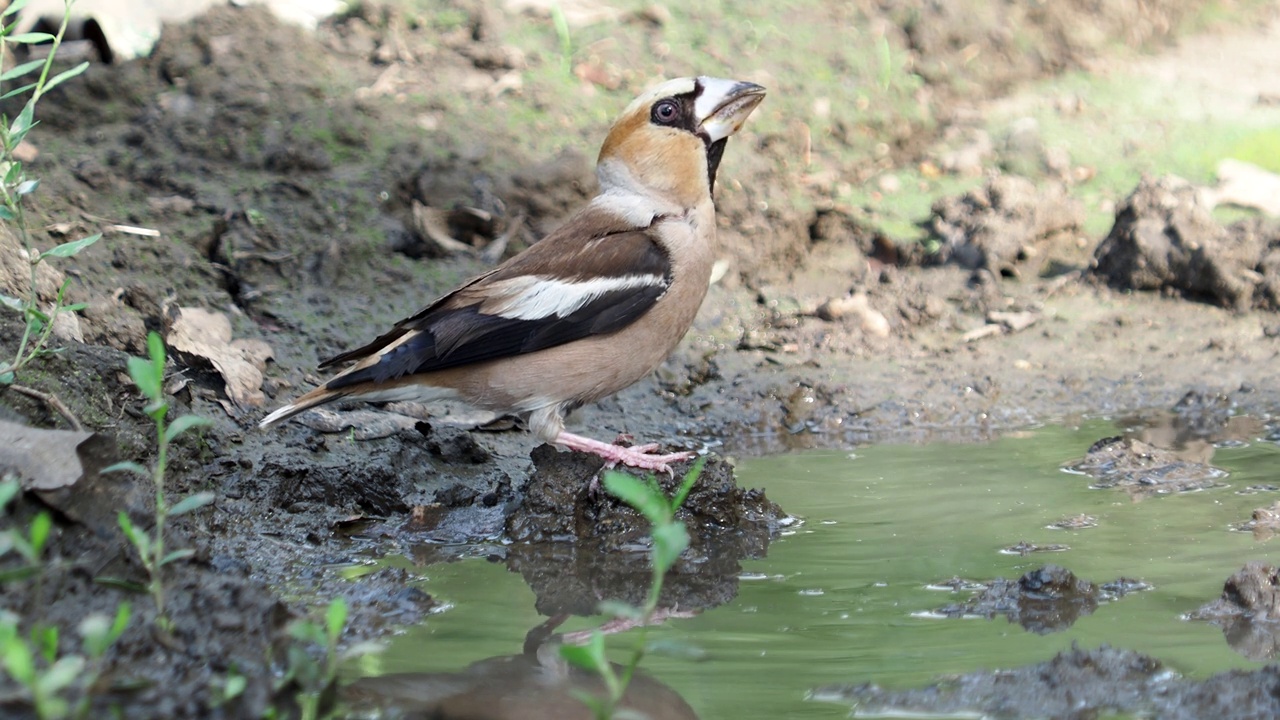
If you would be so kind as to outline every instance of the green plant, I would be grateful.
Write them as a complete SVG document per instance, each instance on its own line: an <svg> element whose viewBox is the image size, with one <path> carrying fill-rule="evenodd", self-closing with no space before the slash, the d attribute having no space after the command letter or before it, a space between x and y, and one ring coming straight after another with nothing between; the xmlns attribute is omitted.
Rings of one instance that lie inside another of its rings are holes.
<svg viewBox="0 0 1280 720"><path fill-rule="evenodd" d="M331 601L326 610L323 624L305 618L290 624L289 633L297 642L288 647L286 671L277 684L280 689L293 682L297 687L296 699L301 720L317 720L323 717L334 717L337 708L326 708L325 697L337 680L338 668L342 661L382 650L381 646L375 643L359 643L339 653L338 642L345 628L348 616L348 608L345 600L339 597ZM311 652L317 646L323 651L322 660L317 660Z"/></svg>
<svg viewBox="0 0 1280 720"><path fill-rule="evenodd" d="M15 119L0 116L0 219L11 224L22 245L29 267L29 285L26 297L18 298L0 294L0 303L22 315L24 326L23 333L12 359L0 360L0 385L13 385L19 371L33 360L48 352L48 344L57 314L82 310L84 304L64 305L65 282L59 289L53 307L47 313L39 308L37 267L48 259L71 257L101 238L99 233L40 252L35 251L26 216L24 199L39 188L39 180L28 177L22 163L15 156L18 146L37 123L34 119L36 105L43 95L63 82L83 72L90 64L83 62L50 78L49 74L69 21L72 1L66 1L61 24L55 36L44 33L15 33L14 15L27 4L27 0L14 0L0 15L0 58L12 55L11 46L52 43L46 58L26 62L0 72L0 101L31 91L30 97ZM4 84L22 77L38 69L40 73L36 81L4 92Z"/></svg>
<svg viewBox="0 0 1280 720"><path fill-rule="evenodd" d="M105 654L124 632L131 618L131 606L123 602L117 609L114 619L95 613L84 618L77 628L82 641L80 653L59 654L59 633L57 627L37 625L27 637L20 634L16 615L0 610L0 661L6 674L22 687L38 718L49 720L69 717L88 718L93 691L100 679ZM79 694L74 704L67 696L73 693Z"/></svg>
<svg viewBox="0 0 1280 720"><path fill-rule="evenodd" d="M103 472L128 471L153 480L155 494L155 525L151 534L134 524L125 512L119 512L118 521L124 533L134 547L149 576L148 589L155 601L157 626L166 631L170 630L170 622L165 612L162 570L164 566L194 554L194 549L186 548L166 552L164 533L167 519L191 512L212 502L215 494L208 492L195 493L170 506L165 499L165 477L169 444L183 433L197 427L210 424L209 420L193 415L180 416L170 424L166 423L169 406L163 385L167 358L164 343L155 331L148 334L148 358L129 357L127 366L131 379L149 401L144 410L155 424L157 439L157 454L154 466L150 470L136 462L121 462L106 468Z"/></svg>
<svg viewBox="0 0 1280 720"><path fill-rule="evenodd" d="M586 644L579 646L565 645L560 648L561 656L570 663L599 675L606 686L607 696L602 698L584 694L578 696L592 711L597 720L606 720L613 717L637 668L647 652L647 628L657 608L666 575L690 542L684 523L674 518L701 473L706 458L701 458L691 467L672 498L668 499L652 475L646 483L621 472L608 472L604 478L604 485L609 494L623 501L642 514L652 526L650 557L652 575L649 590L643 607L635 607L625 603L610 601L601 603L601 611L620 619L635 621L639 626L636 643L620 673L606 658L605 634L597 628Z"/></svg>
<svg viewBox="0 0 1280 720"><path fill-rule="evenodd" d="M550 11L554 27L559 43L563 68L566 74L572 75L573 43L567 18L560 4L557 2L552 4Z"/></svg>
<svg viewBox="0 0 1280 720"><path fill-rule="evenodd" d="M43 568L42 558L44 549L52 531L52 515L47 511L42 511L33 518L25 533L17 528L10 528L0 532L0 558L16 551L26 563L18 567L0 572L0 582L23 579L40 573ZM4 511L21 490L20 481L12 475L6 475L0 482L0 514Z"/></svg>

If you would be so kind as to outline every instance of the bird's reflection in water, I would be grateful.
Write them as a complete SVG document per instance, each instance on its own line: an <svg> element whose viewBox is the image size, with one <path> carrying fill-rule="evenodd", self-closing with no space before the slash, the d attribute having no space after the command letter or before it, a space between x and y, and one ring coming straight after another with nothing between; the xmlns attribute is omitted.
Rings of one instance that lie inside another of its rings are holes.
<svg viewBox="0 0 1280 720"><path fill-rule="evenodd" d="M569 665L560 657L559 645L585 643L590 631L558 633L557 628L571 616L595 616L601 600L616 600L636 605L643 603L651 581L648 552L606 552L590 544L546 543L506 545L491 561L504 562L509 570L520 574L535 593L537 611L550 618L527 633L520 654L483 659L455 672L405 673L359 679L344 689L347 704L357 712L376 710L379 718L474 720L569 720L594 717L575 693L605 697L605 683L595 674ZM741 536L695 543L679 560L667 577L652 623L690 617L730 601L737 595L742 558L764 556L768 540L767 534L762 542L744 544ZM698 717L690 706L671 688L639 669L634 675L619 709L652 720L675 720ZM447 546L428 545L413 549L412 557L421 565L460 559L450 556ZM609 634L631 631L636 623L617 620L605 623L601 629Z"/></svg>
<svg viewBox="0 0 1280 720"><path fill-rule="evenodd" d="M363 678L343 688L347 705L359 716L363 712L375 711L377 717L415 720L592 720L593 713L576 695L607 696L605 684L597 674L568 665L559 655L560 638L553 630L569 616L560 614L528 632L521 654L494 657L478 661L457 672L405 673ZM697 715L678 693L641 670L636 670L617 710L652 720L697 719ZM623 669L615 665L616 673Z"/></svg>

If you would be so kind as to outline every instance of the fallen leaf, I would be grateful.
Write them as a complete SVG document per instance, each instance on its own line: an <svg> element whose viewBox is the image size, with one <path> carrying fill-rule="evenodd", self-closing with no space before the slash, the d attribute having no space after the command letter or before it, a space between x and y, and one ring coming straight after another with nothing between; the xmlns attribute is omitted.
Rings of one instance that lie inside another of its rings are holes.
<svg viewBox="0 0 1280 720"><path fill-rule="evenodd" d="M173 313L166 339L167 344L175 351L192 359L199 358L209 363L224 379L227 395L237 408L260 407L266 402L262 388L265 362L273 356L270 346L262 340L241 338L233 341L230 321L224 314L197 308L185 308L177 307Z"/></svg>
<svg viewBox="0 0 1280 720"><path fill-rule="evenodd" d="M17 476L24 490L52 490L73 485L83 476L84 471L78 451L82 445L95 437L97 433L74 431L39 429L0 420L0 436L6 437L6 442L0 444L0 475L13 474Z"/></svg>

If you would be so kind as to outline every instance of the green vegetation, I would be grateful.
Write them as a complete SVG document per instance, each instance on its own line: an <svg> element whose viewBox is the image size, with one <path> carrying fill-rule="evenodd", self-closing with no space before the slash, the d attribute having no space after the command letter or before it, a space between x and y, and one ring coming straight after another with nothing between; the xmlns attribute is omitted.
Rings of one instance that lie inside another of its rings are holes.
<svg viewBox="0 0 1280 720"><path fill-rule="evenodd" d="M277 689L283 689L291 685L295 686L299 720L315 720L340 716L331 694L336 684L339 666L343 661L382 650L381 646L375 643L359 643L340 653L338 649L338 642L342 635L348 618L348 608L345 600L340 597L331 601L326 610L323 623L305 619L294 622L288 629L295 642L287 650L287 663L285 673L277 682ZM311 654L314 648L320 648L322 657L319 661Z"/></svg>
<svg viewBox="0 0 1280 720"><path fill-rule="evenodd" d="M133 461L118 463L103 471L128 471L153 480L155 491L155 525L151 534L134 524L125 512L121 511L118 517L121 528L134 547L149 576L148 589L155 603L157 627L165 631L170 630L170 622L165 613L162 568L172 562L190 557L195 551L187 547L166 552L164 532L167 519L191 512L212 502L215 494L208 492L195 493L170 506L165 498L165 476L169 444L184 432L210 423L207 419L192 415L180 416L170 424L165 423L169 407L163 385L166 360L165 347L159 335L152 331L148 336L149 358L129 357L128 370L134 383L149 401L144 410L155 424L157 437L157 454L154 467L149 469Z"/></svg>
<svg viewBox="0 0 1280 720"><path fill-rule="evenodd" d="M647 628L657 608L666 575L689 544L689 536L683 522L676 520L675 515L701 473L706 458L700 458L688 472L672 498L666 498L653 475L646 483L621 472L605 473L604 486L611 495L625 502L644 516L652 526L650 556L652 575L644 606L636 607L620 602L601 603L601 611L620 619L632 621L638 624L636 643L620 672L607 660L604 633L596 628L586 645L578 646L565 645L560 648L562 657L576 666L597 673L605 684L609 695L603 698L582 694L577 695L590 708L598 720L613 718L635 672L647 651Z"/></svg>
<svg viewBox="0 0 1280 720"><path fill-rule="evenodd" d="M8 611L0 611L0 660L4 671L24 689L37 717L41 720L55 720L68 717L89 718L92 693L101 677L104 653L121 637L129 622L132 612L128 603L118 606L114 619L101 614L90 614L77 626L82 645L78 653L61 652L58 627L36 625L26 637L20 632L17 617Z"/></svg>
<svg viewBox="0 0 1280 720"><path fill-rule="evenodd" d="M47 57L19 64L0 73L0 100L18 96L30 91L30 97L16 118L0 117L0 219L9 225L20 241L30 268L30 283L25 297L17 298L0 294L0 304L22 315L24 333L11 359L0 360L0 385L12 385L20 371L33 360L50 351L48 345L57 314L82 310L83 304L64 305L65 284L59 289L53 307L47 311L41 309L38 288L38 266L49 259L71 257L101 238L100 233L59 245L42 253L36 250L29 228L24 200L39 188L39 180L28 176L16 154L20 145L37 123L34 117L36 106L43 95L63 82L83 72L89 66L87 61L49 78L50 71L70 18L71 0L66 3L61 24L55 36L44 33L15 33L15 15L28 0L14 0L0 15L0 57L12 57L14 46L51 43ZM37 81L7 90L5 83L17 80L39 69Z"/></svg>

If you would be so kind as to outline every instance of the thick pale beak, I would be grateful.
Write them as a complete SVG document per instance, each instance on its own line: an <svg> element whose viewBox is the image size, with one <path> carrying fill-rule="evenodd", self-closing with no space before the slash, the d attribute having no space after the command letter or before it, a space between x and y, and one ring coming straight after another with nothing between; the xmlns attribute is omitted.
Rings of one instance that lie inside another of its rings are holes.
<svg viewBox="0 0 1280 720"><path fill-rule="evenodd" d="M737 132L751 113L764 98L766 93L765 88L754 83L705 77L698 77L702 91L695 101L695 110L701 131L708 139L709 144L720 141Z"/></svg>

